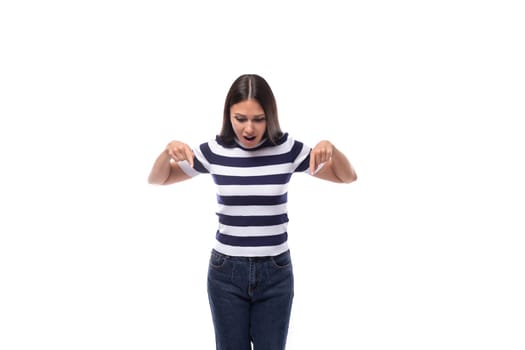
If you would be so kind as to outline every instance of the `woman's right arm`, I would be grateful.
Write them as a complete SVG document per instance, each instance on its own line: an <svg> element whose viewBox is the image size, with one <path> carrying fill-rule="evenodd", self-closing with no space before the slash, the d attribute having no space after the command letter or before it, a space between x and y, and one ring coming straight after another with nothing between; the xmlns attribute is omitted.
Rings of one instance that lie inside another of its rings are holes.
<svg viewBox="0 0 525 350"><path fill-rule="evenodd" d="M148 178L148 184L165 185L171 184L185 180L192 178L184 172L177 163L177 162L186 160L192 168L193 166L193 162L194 154L189 146L179 141L172 141L167 146L165 150L159 155L155 161Z"/></svg>

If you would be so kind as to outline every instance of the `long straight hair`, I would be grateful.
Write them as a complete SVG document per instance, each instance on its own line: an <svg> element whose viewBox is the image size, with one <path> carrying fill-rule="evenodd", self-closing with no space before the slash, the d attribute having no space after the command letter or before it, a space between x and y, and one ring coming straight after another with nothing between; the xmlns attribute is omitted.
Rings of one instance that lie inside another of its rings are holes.
<svg viewBox="0 0 525 350"><path fill-rule="evenodd" d="M280 127L276 102L274 95L269 85L264 78L255 74L246 74L240 76L235 80L230 88L225 100L222 128L219 137L224 144L233 144L235 136L231 122L230 115L230 110L231 106L240 102L250 99L256 100L261 106L264 111L266 120L266 129L265 136L273 145L277 145L283 134Z"/></svg>

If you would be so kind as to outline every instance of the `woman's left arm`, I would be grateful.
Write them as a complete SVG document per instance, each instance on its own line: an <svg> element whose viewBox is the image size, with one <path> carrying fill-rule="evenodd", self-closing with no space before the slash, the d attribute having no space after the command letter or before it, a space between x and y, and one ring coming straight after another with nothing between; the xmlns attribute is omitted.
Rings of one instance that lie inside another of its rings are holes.
<svg viewBox="0 0 525 350"><path fill-rule="evenodd" d="M310 173L314 176L321 179L338 183L350 183L357 180L357 175L351 164L345 155L340 151L330 142L325 140L320 142L311 150L310 157Z"/></svg>

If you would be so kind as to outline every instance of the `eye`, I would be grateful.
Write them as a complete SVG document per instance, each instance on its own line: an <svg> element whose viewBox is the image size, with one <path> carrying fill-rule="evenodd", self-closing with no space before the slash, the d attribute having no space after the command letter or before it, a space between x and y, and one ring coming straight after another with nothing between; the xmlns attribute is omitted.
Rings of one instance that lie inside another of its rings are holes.
<svg viewBox="0 0 525 350"><path fill-rule="evenodd" d="M237 121L241 123L246 121L246 118L239 116L237 116L234 117L236 120Z"/></svg>
<svg viewBox="0 0 525 350"><path fill-rule="evenodd" d="M255 117L254 122L261 123L265 121L267 119L264 117L259 117L261 118L256 118Z"/></svg>

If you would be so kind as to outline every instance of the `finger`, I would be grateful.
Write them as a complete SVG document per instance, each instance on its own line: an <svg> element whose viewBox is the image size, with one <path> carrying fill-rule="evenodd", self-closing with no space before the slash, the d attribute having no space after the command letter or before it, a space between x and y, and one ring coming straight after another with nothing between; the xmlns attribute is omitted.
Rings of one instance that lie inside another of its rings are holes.
<svg viewBox="0 0 525 350"><path fill-rule="evenodd" d="M194 155L192 151L189 147L184 148L186 159L191 167L193 168L194 164Z"/></svg>
<svg viewBox="0 0 525 350"><path fill-rule="evenodd" d="M310 156L309 171L311 175L313 175L317 167L316 155L312 152Z"/></svg>
<svg viewBox="0 0 525 350"><path fill-rule="evenodd" d="M174 149L172 152L172 157L175 161L179 162L185 160L185 155L182 151L178 149Z"/></svg>
<svg viewBox="0 0 525 350"><path fill-rule="evenodd" d="M317 161L319 165L328 161L331 159L332 155L331 151L326 149L323 149L320 153L318 158Z"/></svg>
<svg viewBox="0 0 525 350"><path fill-rule="evenodd" d="M173 160L177 161L179 160L178 153L176 149L170 149L170 155Z"/></svg>
<svg viewBox="0 0 525 350"><path fill-rule="evenodd" d="M168 149L168 154L170 158L175 160L175 156L172 150L170 149Z"/></svg>

